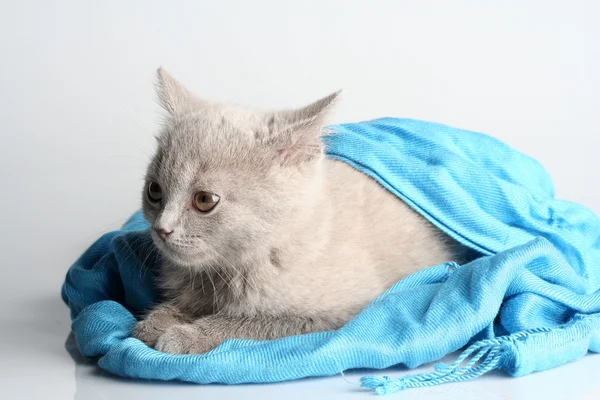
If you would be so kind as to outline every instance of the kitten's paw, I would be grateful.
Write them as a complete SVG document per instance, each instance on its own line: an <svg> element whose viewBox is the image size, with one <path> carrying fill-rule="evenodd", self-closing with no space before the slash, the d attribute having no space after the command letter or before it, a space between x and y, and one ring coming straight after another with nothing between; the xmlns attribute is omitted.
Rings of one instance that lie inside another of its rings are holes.
<svg viewBox="0 0 600 400"><path fill-rule="evenodd" d="M147 346L151 347L155 346L159 338L169 327L177 325L184 322L184 316L176 309L171 306L166 305L162 305L150 312L144 320L138 322L134 328L132 336L144 342Z"/></svg>
<svg viewBox="0 0 600 400"><path fill-rule="evenodd" d="M157 341L161 335L166 331L166 327L154 320L150 319L146 319L138 322L134 328L132 336L140 340L150 347L154 347L156 345Z"/></svg>
<svg viewBox="0 0 600 400"><path fill-rule="evenodd" d="M169 328L158 338L155 349L164 353L177 354L199 354L204 353L216 347L219 343L212 340L202 333L199 327L193 324L180 324Z"/></svg>

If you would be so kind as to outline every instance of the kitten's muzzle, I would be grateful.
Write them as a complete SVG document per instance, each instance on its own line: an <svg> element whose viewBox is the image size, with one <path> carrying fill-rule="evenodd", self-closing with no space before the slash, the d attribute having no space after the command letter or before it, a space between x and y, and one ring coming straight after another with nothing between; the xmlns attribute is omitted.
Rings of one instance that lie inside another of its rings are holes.
<svg viewBox="0 0 600 400"><path fill-rule="evenodd" d="M156 232L161 238L164 241L175 231L171 230L169 231L163 228L154 228L154 229Z"/></svg>

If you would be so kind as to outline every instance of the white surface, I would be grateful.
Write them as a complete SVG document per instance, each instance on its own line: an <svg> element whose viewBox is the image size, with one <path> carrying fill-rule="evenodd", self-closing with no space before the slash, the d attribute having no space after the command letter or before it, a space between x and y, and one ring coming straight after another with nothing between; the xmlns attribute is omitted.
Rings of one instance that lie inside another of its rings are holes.
<svg viewBox="0 0 600 400"><path fill-rule="evenodd" d="M367 396L339 377L301 381L285 384L230 387L147 383L118 379L99 372L93 365L75 363L63 346L69 330L68 312L57 297L65 271L75 258L101 233L117 227L138 206L142 172L154 145L152 136L159 120L152 85L155 68L161 64L204 97L268 107L301 105L338 88L347 89L335 120L341 122L384 116L404 116L425 119L490 133L541 160L555 178L558 196L583 203L600 212L597 114L600 107L600 27L597 23L600 7L598 1L368 1L244 1L39 1L1 2L0 7L0 175L2 187L0 222L2 265L0 284L0 384L2 398L135 398L265 398L350 397ZM598 398L600 390L596 380L600 357L588 356L579 362L516 380L497 373L472 382L404 392L403 398L483 398L530 399L544 393L546 399ZM347 380L356 384L359 374L347 374Z"/></svg>

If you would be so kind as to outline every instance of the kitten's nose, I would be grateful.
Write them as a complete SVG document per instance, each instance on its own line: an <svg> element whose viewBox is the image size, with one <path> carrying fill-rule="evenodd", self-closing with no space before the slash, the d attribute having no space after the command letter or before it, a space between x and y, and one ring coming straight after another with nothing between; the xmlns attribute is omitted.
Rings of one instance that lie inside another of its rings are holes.
<svg viewBox="0 0 600 400"><path fill-rule="evenodd" d="M156 231L163 240L166 240L173 232L173 230L168 231L162 228L158 228L160 229L155 229Z"/></svg>

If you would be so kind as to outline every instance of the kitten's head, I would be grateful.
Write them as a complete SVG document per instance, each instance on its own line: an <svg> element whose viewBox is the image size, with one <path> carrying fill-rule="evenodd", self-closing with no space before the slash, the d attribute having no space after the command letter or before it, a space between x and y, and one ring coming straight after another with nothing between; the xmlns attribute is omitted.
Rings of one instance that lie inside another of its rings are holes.
<svg viewBox="0 0 600 400"><path fill-rule="evenodd" d="M152 236L161 253L176 264L201 268L217 260L235 265L259 252L269 251L270 244L291 213L301 212L303 205L310 207L311 191L318 181L323 152L320 138L323 118L339 93L335 93L301 109L278 111L257 111L234 106L206 102L197 98L163 70L159 68L157 88L161 105L168 113L168 119L158 137L158 148L148 168L142 195L143 213L152 226Z"/></svg>

